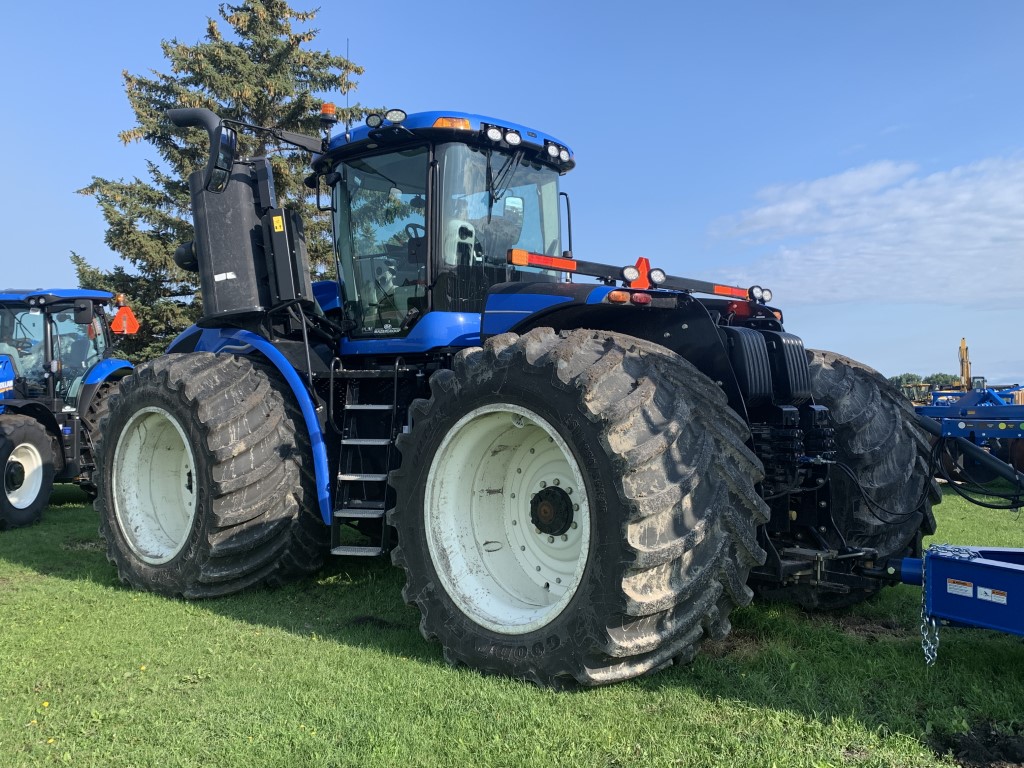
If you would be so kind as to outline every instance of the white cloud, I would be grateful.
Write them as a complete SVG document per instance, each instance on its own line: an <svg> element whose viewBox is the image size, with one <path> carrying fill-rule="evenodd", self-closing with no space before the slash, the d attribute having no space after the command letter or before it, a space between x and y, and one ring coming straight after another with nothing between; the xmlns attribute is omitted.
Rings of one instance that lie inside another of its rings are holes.
<svg viewBox="0 0 1024 768"><path fill-rule="evenodd" d="M770 285L789 304L840 300L867 294L879 301L936 302L975 307L993 301L995 294L1012 290L1016 301L1018 288L1024 281L1024 156L989 159L926 175L911 163L876 162L829 177L763 189L757 195L759 205L715 223L713 233L718 239L737 240L756 248L761 257L728 277L740 284L759 282Z"/></svg>

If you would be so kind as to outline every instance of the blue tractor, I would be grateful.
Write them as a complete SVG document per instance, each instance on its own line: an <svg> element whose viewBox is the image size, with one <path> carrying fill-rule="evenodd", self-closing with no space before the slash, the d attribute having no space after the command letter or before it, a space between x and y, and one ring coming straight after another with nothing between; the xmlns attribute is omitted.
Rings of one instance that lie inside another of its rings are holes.
<svg viewBox="0 0 1024 768"><path fill-rule="evenodd" d="M169 111L175 125L204 127L212 139L208 165L189 177L196 238L176 252L177 263L200 274L204 317L172 342L167 354L134 370L111 401L98 443L100 527L122 580L135 588L194 598L222 595L315 571L327 556L389 556L406 573L405 600L420 609L423 636L440 642L449 661L550 686L598 684L631 678L692 657L704 637L721 638L730 630L729 613L758 594L815 608L855 604L881 589L887 559L920 554L921 535L934 529L931 505L940 497L930 471L930 441L902 394L873 370L834 353L810 350L786 329L769 290L674 277L646 262L612 265L582 260L572 253L568 198L558 185L576 163L565 141L513 122L458 112L372 115L358 128L324 139L222 120L206 109ZM339 281L311 282L302 220L278 204L268 160L236 157L238 129L258 131L314 153L309 184L331 215Z"/></svg>
<svg viewBox="0 0 1024 768"><path fill-rule="evenodd" d="M4 493L0 500L0 530L36 523L48 502L53 482L76 483L93 493L92 473L94 468L90 438L121 378L131 372L131 363L112 357L112 334L103 308L114 300L111 293L80 289L46 289L24 290L0 289L0 464L4 469Z"/></svg>

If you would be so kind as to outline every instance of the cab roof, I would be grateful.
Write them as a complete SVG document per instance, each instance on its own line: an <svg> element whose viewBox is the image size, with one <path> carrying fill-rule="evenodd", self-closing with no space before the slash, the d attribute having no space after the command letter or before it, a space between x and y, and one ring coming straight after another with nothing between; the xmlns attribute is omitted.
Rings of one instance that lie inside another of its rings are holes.
<svg viewBox="0 0 1024 768"><path fill-rule="evenodd" d="M107 302L113 298L113 294L108 292L81 288L64 289L42 288L28 289L9 288L0 290L0 303L28 303L30 299L43 299L42 304L48 304L79 299L87 299L97 302Z"/></svg>
<svg viewBox="0 0 1024 768"><path fill-rule="evenodd" d="M511 131L519 134L522 140L521 147L530 149L539 156L535 158L565 173L576 165L571 150L564 142L542 131L509 121L477 114L451 110L413 113L396 124L384 119L380 127L372 128L364 124L351 128L346 139L345 130L340 130L332 137L326 155L346 155L350 153L374 148L375 143L385 147L390 144L429 138L456 140L484 146L497 144L507 149L511 146L503 141L494 142L486 138L485 133L488 127L499 127L504 135ZM563 161L546 156L545 151L549 143L567 151L569 160ZM448 119L446 124L440 122L444 117ZM460 123L462 127L450 127Z"/></svg>

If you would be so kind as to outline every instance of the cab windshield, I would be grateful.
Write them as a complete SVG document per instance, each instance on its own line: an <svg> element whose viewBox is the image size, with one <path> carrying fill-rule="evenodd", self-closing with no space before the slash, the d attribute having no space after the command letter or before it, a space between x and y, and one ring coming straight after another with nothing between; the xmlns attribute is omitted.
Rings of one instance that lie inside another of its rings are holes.
<svg viewBox="0 0 1024 768"><path fill-rule="evenodd" d="M558 187L558 172L526 161L521 152L502 152L449 142L435 147L440 189L428 189L429 147L423 146L340 162L336 170L341 176L334 189L336 247L340 274L344 276L345 313L354 322L353 336L402 335L427 308L427 291L432 289L432 309L444 311L482 312L488 288L498 283L523 279L527 272L531 281L556 281L557 273L508 265L507 250L517 248L548 255L560 254ZM428 226L431 232L432 270L427 270Z"/></svg>
<svg viewBox="0 0 1024 768"><path fill-rule="evenodd" d="M481 312L488 288L500 282L519 281L527 272L531 281L556 281L557 273L531 268L512 267L507 260L507 250L515 248L547 255L560 255L558 188L558 173L550 168L526 161L522 152L507 153L455 143L439 146L439 166L442 172L440 258L436 260L438 274L434 298L434 308L455 311Z"/></svg>

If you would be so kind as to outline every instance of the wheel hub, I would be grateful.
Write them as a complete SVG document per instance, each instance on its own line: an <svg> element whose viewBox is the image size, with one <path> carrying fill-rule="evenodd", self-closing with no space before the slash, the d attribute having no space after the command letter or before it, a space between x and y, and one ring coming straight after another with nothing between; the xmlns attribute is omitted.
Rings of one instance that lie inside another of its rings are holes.
<svg viewBox="0 0 1024 768"><path fill-rule="evenodd" d="M8 492L16 491L24 484L25 478L25 467L19 462L11 459L7 464L5 478L5 487Z"/></svg>
<svg viewBox="0 0 1024 768"><path fill-rule="evenodd" d="M555 536L560 536L569 530L573 521L573 504L568 494L559 487L550 486L543 489L535 495L531 501L531 521L540 533Z"/></svg>

